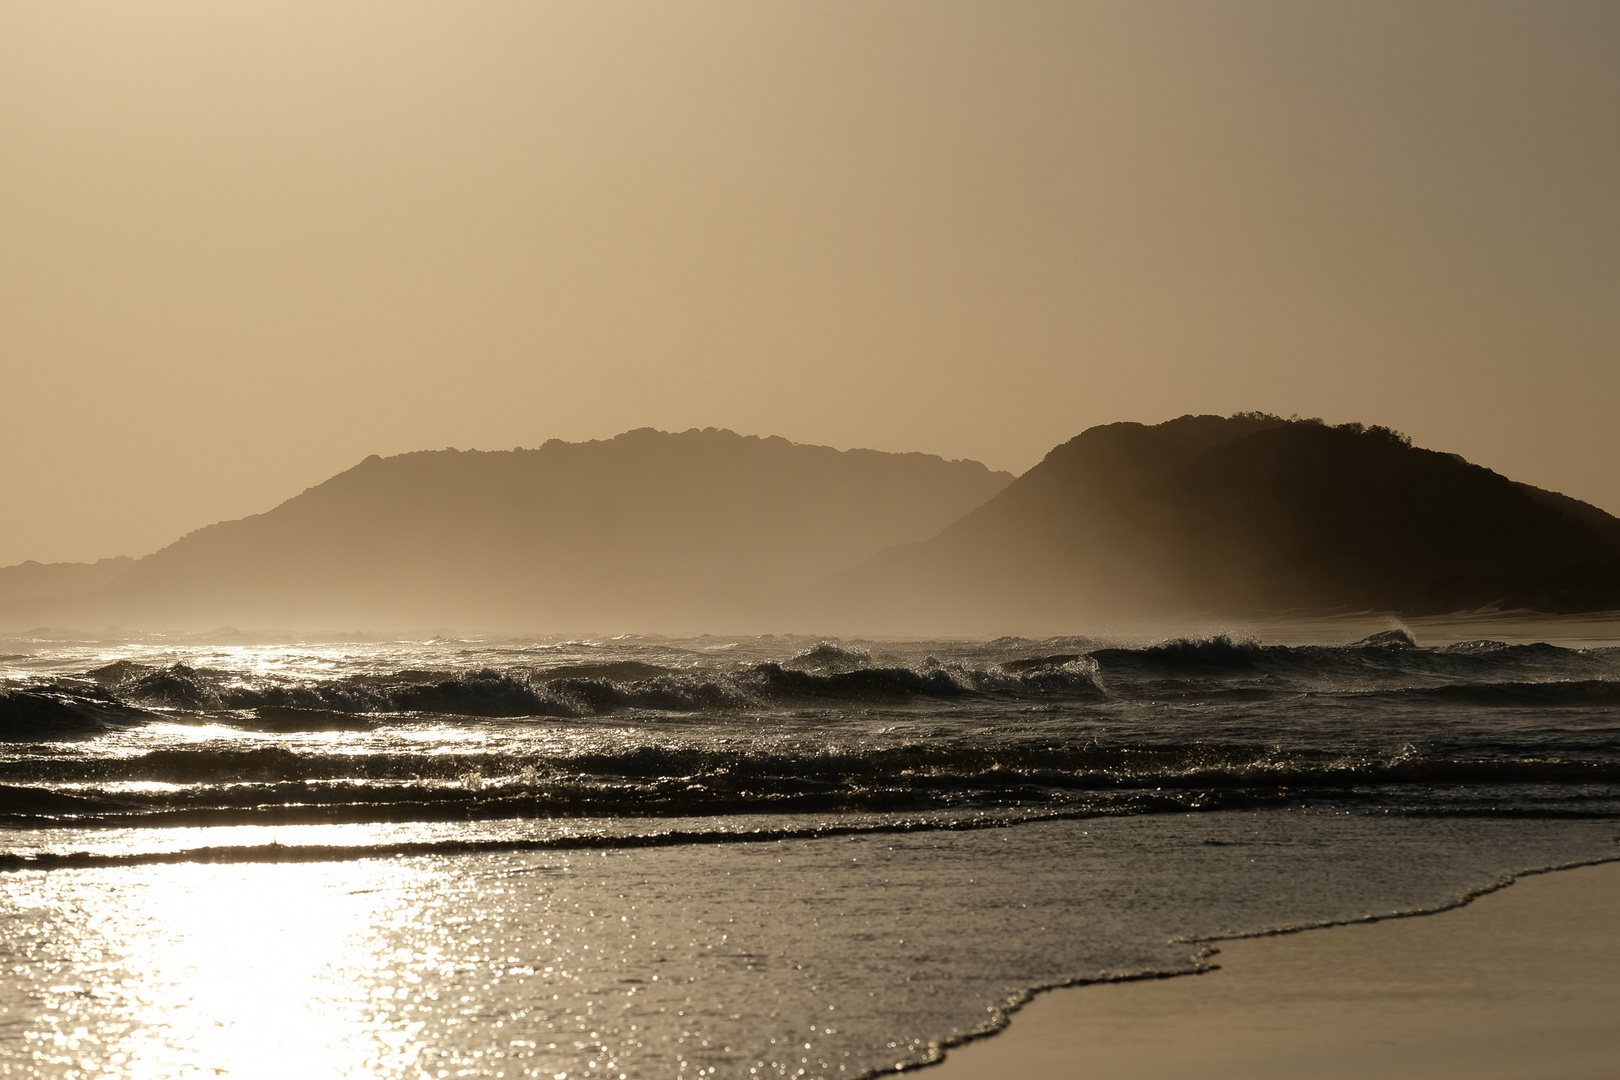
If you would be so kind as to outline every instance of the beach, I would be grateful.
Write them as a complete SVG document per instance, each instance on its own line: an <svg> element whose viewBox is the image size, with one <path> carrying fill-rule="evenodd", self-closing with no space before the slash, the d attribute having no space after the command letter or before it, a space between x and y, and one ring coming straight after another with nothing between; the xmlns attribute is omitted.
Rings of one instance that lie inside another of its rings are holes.
<svg viewBox="0 0 1620 1080"><path fill-rule="evenodd" d="M1065 988L1040 995L1015 1014L1004 1032L956 1047L927 1073L932 1080L1002 1077L1093 1078L1330 1078L1609 1078L1620 1068L1620 862L1524 876L1508 887L1439 913L1215 943L1214 969L1200 975Z"/></svg>

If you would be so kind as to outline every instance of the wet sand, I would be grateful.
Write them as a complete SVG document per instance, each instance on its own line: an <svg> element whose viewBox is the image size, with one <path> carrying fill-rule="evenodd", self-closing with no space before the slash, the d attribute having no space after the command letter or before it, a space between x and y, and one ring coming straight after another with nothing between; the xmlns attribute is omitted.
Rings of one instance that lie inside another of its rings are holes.
<svg viewBox="0 0 1620 1080"><path fill-rule="evenodd" d="M1042 994L1016 1014L1005 1032L951 1049L943 1063L925 1070L929 1080L1080 1078L1087 1080L1184 1080L1333 1080L1379 1076L1380 1080L1534 1078L1538 1080L1611 1080L1620 1075L1620 862L1529 876L1458 909L1428 915L1219 943L1218 969L1196 976L1069 988Z"/></svg>

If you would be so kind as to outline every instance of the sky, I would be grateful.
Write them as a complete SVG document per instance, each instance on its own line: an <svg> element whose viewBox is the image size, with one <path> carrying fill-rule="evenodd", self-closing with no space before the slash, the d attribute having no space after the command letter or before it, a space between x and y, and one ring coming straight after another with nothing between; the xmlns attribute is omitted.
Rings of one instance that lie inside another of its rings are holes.
<svg viewBox="0 0 1620 1080"><path fill-rule="evenodd" d="M142 555L208 523L262 511L372 454L603 438L634 428L724 427L811 443L968 457L1017 473L1092 424L1250 410L1384 424L1515 478L1620 510L1620 4L1601 2L953 2L946 0L663 2L7 2L0 15L0 564Z"/></svg>

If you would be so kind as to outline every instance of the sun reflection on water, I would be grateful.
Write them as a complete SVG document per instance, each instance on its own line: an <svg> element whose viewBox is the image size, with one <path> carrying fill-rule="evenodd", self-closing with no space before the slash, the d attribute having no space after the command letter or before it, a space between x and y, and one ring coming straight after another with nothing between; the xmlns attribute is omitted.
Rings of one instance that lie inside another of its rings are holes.
<svg viewBox="0 0 1620 1080"><path fill-rule="evenodd" d="M74 871L20 875L5 882L5 958L13 976L26 971L35 1001L6 1001L7 1020L29 1025L25 1059L44 1074L61 1076L118 1075L144 1079L218 1074L234 1077L375 1077L412 1073L416 1052L410 1025L372 1009L368 975L375 972L372 937L378 925L399 919L398 892L387 887L384 863L273 866L190 866L141 868L103 887L94 915L88 916L60 893L74 891Z"/></svg>

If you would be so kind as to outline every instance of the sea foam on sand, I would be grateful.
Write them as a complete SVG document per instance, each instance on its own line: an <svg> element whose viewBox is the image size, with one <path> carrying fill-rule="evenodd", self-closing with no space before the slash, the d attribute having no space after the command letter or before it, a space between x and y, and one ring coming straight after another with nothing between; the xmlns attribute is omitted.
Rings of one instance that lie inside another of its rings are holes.
<svg viewBox="0 0 1620 1080"><path fill-rule="evenodd" d="M1620 862L1530 876L1464 906L1436 914L1223 942L1214 969L1204 975L1070 988L1041 995L1020 1011L1002 1034L953 1048L941 1066L927 1070L931 1080L1002 1077L1143 1080L1196 1076L1208 1080L1383 1078L1387 1080L1529 1078L1541 1080L1606 1080L1620 1074Z"/></svg>

